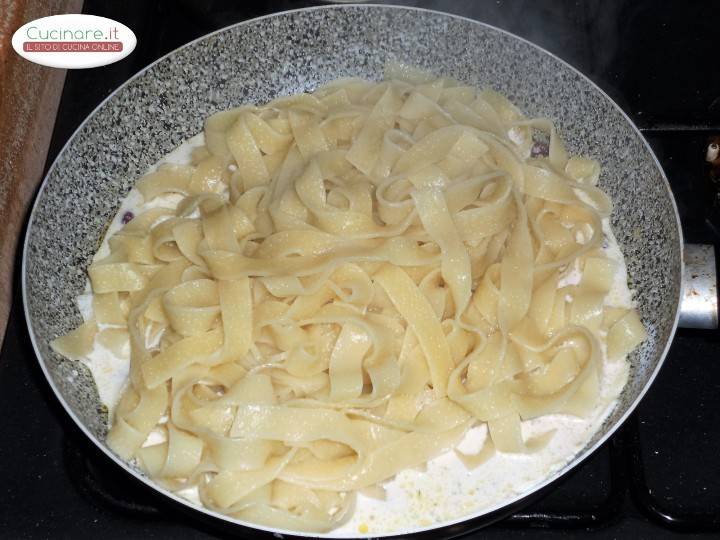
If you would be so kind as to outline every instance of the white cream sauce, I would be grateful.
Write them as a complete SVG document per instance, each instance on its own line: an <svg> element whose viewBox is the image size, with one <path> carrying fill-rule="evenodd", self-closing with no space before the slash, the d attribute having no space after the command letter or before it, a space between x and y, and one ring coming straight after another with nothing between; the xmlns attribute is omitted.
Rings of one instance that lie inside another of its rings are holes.
<svg viewBox="0 0 720 540"><path fill-rule="evenodd" d="M380 500L359 494L355 511L349 521L328 535L333 537L366 536L403 532L457 519L503 503L525 492L559 470L583 448L613 409L627 379L628 367L626 360L608 361L603 347L603 363L601 381L601 399L593 412L586 418L555 414L523 422L522 429L525 438L555 430L555 434L542 450L526 455L496 453L490 460L473 470L468 470L452 451L429 462L424 471L414 469L401 471L394 479L385 483L386 499ZM118 356L96 342L94 349L84 362L90 369L95 379L101 401L109 408L111 416L126 384L129 365L129 350ZM607 257L617 262L617 271L611 290L606 299L606 305L633 308L632 292L628 289L626 266L608 219L603 219L603 229L606 239L603 249ZM139 191L132 189L121 205L95 258L101 258L109 254L107 239L122 226L122 217L128 210L135 214L156 206L174 207L177 201L173 196L157 199L145 205ZM200 134L188 140L147 171L150 172L163 163L185 164L190 162L192 149L204 143L204 135ZM485 425L471 429L459 446L459 450L472 454L480 449L487 435ZM92 316L92 298L88 281L86 293L78 297L78 305L85 320ZM569 267L562 277L561 286L579 283L580 275L578 267ZM179 494L199 506L197 489L182 490ZM165 438L154 432L145 444L157 444Z"/></svg>

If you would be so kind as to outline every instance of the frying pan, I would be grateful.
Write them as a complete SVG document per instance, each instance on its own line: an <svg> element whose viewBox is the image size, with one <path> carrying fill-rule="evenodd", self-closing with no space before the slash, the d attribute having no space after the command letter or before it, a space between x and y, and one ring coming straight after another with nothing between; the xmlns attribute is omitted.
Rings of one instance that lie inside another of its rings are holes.
<svg viewBox="0 0 720 540"><path fill-rule="evenodd" d="M25 314L38 360L59 401L84 433L120 467L161 494L218 522L234 527L247 526L277 534L293 533L252 525L194 506L159 486L113 454L104 443L108 420L90 373L80 364L64 359L50 350L49 342L82 322L73 299L85 289L87 267L122 199L148 167L183 141L202 130L203 120L213 112L246 103L262 103L279 96L310 90L327 81L348 75L379 79L386 60L397 60L478 87L489 86L507 96L528 115L554 118L570 152L596 157L602 164L601 186L616 203L611 222L627 262L628 273L649 338L630 357L630 377L616 407L590 441L556 473L514 499L454 521L396 533L417 533L454 535L488 523L514 511L597 449L623 422L639 402L660 369L678 323L684 289L688 300L683 320L694 326L708 326L717 321L713 251L701 247L692 250L694 285L683 288L683 243L677 208L662 169L639 131L617 105L587 78L555 56L516 36L476 21L432 11L411 8L342 5L285 12L231 26L186 45L141 71L106 99L76 131L49 170L31 213L23 254L22 279Z"/></svg>

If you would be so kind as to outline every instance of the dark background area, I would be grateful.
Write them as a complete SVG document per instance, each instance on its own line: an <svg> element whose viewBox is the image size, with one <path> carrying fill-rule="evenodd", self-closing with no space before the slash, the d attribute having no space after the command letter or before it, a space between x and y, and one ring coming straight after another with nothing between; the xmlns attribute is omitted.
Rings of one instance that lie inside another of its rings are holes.
<svg viewBox="0 0 720 540"><path fill-rule="evenodd" d="M399 3L455 13L503 28L540 45L588 75L628 113L649 140L666 171L678 201L687 242L716 243L716 215L707 202L715 196L703 158L709 136L720 135L720 37L716 2L624 0L579 2L567 0L436 1ZM612 440L541 500L520 514L471 536L475 538L570 538L582 533L589 538L675 538L684 529L691 537L714 538L720 537L720 347L718 331L679 331L660 375L631 420ZM193 516L185 517L123 474L82 437L53 396L37 364L24 324L17 271L15 300L0 360L0 538L213 538L217 534ZM271 12L322 4L290 0L241 3L233 0L190 1L86 0L83 12L113 18L129 26L138 35L138 48L127 58L110 66L68 73L48 159L49 164L84 118L111 92L144 66L179 46L216 29Z"/></svg>

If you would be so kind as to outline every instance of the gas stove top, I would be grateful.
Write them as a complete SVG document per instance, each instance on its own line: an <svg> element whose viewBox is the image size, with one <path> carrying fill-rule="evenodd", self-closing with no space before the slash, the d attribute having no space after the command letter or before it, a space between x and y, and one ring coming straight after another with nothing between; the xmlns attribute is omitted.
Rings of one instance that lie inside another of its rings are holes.
<svg viewBox="0 0 720 540"><path fill-rule="evenodd" d="M509 30L550 50L591 77L632 117L654 149L669 178L678 203L687 243L717 243L720 223L715 182L720 175L705 162L707 145L720 134L720 73L715 21L707 3L658 3L650 1L552 1L442 2L438 0L399 3L453 12ZM599 451L552 487L536 504L470 537L485 538L568 538L583 533L592 538L673 538L683 530L704 539L720 536L720 433L716 414L720 404L720 332L680 329L659 376L633 416ZM157 538L212 538L224 536L194 517L179 513L125 475L85 439L58 404L39 369L25 328L19 284L19 262L16 271L15 299L0 359L0 464L0 538L152 537ZM256 2L251 8L231 0L193 1L106 2L87 0L83 12L114 18L131 27L138 36L138 49L128 58L111 66L68 73L49 156L48 164L82 120L110 92L145 65L182 44L221 27L267 13L315 4L300 1Z"/></svg>

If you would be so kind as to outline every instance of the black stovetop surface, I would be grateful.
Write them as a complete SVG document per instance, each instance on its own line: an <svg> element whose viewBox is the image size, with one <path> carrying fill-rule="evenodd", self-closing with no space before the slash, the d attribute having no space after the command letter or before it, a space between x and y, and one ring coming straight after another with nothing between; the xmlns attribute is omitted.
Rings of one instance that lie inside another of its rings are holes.
<svg viewBox="0 0 720 540"><path fill-rule="evenodd" d="M452 12L501 27L536 42L580 69L607 91L642 129L664 167L676 195L687 242L717 243L718 239L708 221L716 218L706 209L712 196L704 156L709 136L720 135L720 58L716 6L709 2L655 2L651 0L588 1L558 0L447 1L399 2ZM720 537L720 332L679 330L661 373L634 415L606 445L557 484L545 497L521 513L473 535L478 538L568 538L582 533L589 538L671 538L683 530L703 539ZM165 506L136 482L128 479L82 436L54 398L37 364L25 326L16 265L15 298L0 360L0 538L215 538L218 532ZM180 45L218 28L259 15L314 4L291 0L245 4L234 0L109 2L86 0L84 12L114 18L130 26L138 37L138 49L126 59L111 66L68 73L48 160L52 160L84 117L116 87L148 63Z"/></svg>

